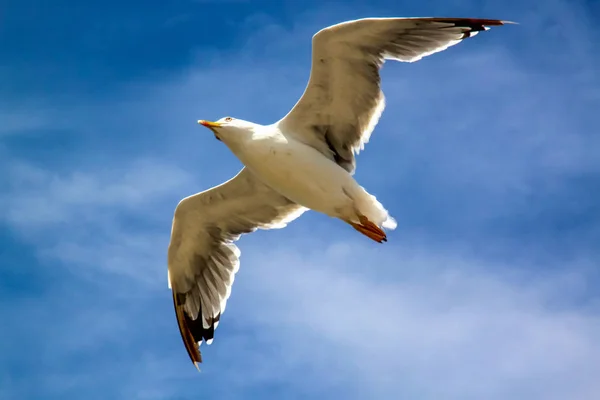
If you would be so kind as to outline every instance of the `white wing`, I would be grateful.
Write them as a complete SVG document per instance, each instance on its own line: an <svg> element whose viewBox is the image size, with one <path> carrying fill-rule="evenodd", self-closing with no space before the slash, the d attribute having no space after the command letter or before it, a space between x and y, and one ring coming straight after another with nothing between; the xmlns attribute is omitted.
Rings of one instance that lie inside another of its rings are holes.
<svg viewBox="0 0 600 400"><path fill-rule="evenodd" d="M385 106L380 84L379 70L385 59L407 62L414 62L425 56L441 51L491 26L502 25L508 22L497 20L446 18L370 18L346 22L325 28L312 37L312 66L309 82L302 97L289 113L278 123L281 130L314 147L331 158L352 174L355 168L355 156L368 140Z"/></svg>
<svg viewBox="0 0 600 400"><path fill-rule="evenodd" d="M211 189L183 199L175 210L168 253L169 285L172 289L177 319L181 334L188 353L195 364L202 361L198 345L203 339L209 343L213 340L214 331L223 312L230 293L235 274L239 267L239 250L233 243L242 234L252 232L258 228L267 229L280 228L301 215L306 209L292 202L261 182L245 168L232 179Z"/></svg>

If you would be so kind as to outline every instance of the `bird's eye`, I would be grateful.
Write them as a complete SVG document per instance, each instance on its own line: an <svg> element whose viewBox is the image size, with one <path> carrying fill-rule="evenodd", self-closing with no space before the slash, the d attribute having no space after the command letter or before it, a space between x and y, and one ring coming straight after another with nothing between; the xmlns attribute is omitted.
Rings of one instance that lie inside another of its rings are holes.
<svg viewBox="0 0 600 400"><path fill-rule="evenodd" d="M227 117L223 120L226 122L230 122L234 119L231 117Z"/></svg>

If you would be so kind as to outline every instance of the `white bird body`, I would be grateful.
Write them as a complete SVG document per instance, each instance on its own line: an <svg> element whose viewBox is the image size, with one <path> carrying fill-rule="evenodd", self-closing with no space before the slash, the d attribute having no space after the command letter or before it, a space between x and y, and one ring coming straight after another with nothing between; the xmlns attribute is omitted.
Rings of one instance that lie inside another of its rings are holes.
<svg viewBox="0 0 600 400"><path fill-rule="evenodd" d="M288 114L276 123L265 126L229 117L213 122L199 120L244 163L244 168L234 177L221 185L185 198L176 206L168 252L168 279L172 292L179 329L188 354L195 365L202 361L199 346L202 341L211 342L230 294L235 275L238 270L240 252L234 242L243 234L260 229L281 228L298 217L308 208L342 220L364 235L380 243L388 240L383 228L394 229L396 224L381 204L358 184L353 176L356 165L355 157L368 141L385 106L379 71L385 60L415 62L426 56L446 49L493 26L503 25L505 21L485 19L451 18L367 18L342 23L322 29L313 36L311 74L304 93Z"/></svg>
<svg viewBox="0 0 600 400"><path fill-rule="evenodd" d="M265 126L253 124L253 134L240 134L233 129L228 135L225 130L219 137L237 157L256 177L276 191L292 201L307 208L347 222L360 223L359 214L364 216L377 225L393 229L397 225L381 204L361 187L349 172L311 146L297 140L293 136L283 134L277 124Z"/></svg>

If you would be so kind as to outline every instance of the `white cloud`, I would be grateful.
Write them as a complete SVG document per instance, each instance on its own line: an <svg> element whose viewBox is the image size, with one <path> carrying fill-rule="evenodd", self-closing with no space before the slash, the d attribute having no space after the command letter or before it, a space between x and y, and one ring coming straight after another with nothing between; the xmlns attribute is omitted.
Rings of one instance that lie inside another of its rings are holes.
<svg viewBox="0 0 600 400"><path fill-rule="evenodd" d="M32 164L14 160L10 165L7 178L10 192L4 192L0 198L3 205L4 218L16 227L46 226L50 224L73 223L80 219L98 219L98 213L107 210L114 212L126 209L131 212L148 211L143 207L148 207L162 197L170 197L172 192L193 181L188 173L172 165L156 160L140 158L125 166L117 165L98 166L92 172L79 169L63 174L48 171Z"/></svg>
<svg viewBox="0 0 600 400"><path fill-rule="evenodd" d="M594 377L600 373L596 360L600 357L600 346L595 339L600 333L600 320L596 308L575 307L569 304L571 298L585 286L581 283L587 276L576 261L562 267L571 272L530 274L530 265L503 265L454 254L437 253L435 248L403 249L386 246L386 256L382 258L380 249L359 242L351 244L352 252L319 252L309 255L299 248L287 249L268 254L258 249L244 255L245 276L236 282L236 290L242 293L232 300L222 324L233 323L240 329L252 326L259 336L260 347L278 348L277 352L267 351L275 360L270 360L271 368L306 369L310 380L318 376L325 387L340 379L356 394L350 398L401 398L417 394L419 399L514 398L543 399L592 399L600 390L600 385ZM227 346L225 339L217 338L213 346ZM268 373L260 374L258 379L268 380ZM211 360L211 348L204 358Z"/></svg>
<svg viewBox="0 0 600 400"><path fill-rule="evenodd" d="M122 165L102 166L96 169L62 173L47 171L31 164L19 161L11 162L7 181L10 191L0 194L1 217L22 239L33 245L42 260L56 260L79 276L91 280L98 279L98 274L113 274L154 284L167 278L164 263L165 257L156 257L156 248L166 252L173 212L178 201L194 187L191 175L179 168L154 159L141 158Z"/></svg>

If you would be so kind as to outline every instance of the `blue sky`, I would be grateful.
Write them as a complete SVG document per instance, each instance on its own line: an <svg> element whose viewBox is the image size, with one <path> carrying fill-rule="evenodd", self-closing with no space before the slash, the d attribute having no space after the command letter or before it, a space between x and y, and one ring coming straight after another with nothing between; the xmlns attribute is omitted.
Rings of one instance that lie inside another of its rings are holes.
<svg viewBox="0 0 600 400"><path fill-rule="evenodd" d="M358 2L150 1L125 3L109 0L78 2L8 1L0 15L0 293L0 399L119 399L192 399L349 398L592 400L600 396L600 245L600 134L597 121L600 108L599 2L572 0L506 1ZM241 166L232 154L194 121L230 115L266 124L281 118L302 94L310 69L310 36L324 26L349 19L374 16L435 16L498 18L518 21L520 25L497 28L414 64L386 63L382 72L387 108L368 146L358 159L357 179L387 207L400 224L384 246L372 243L339 221L309 212L282 231L257 232L241 239L242 265L213 345L203 345L204 362L201 375L190 364L179 336L166 279L166 252L174 207L181 198L229 179Z"/></svg>

